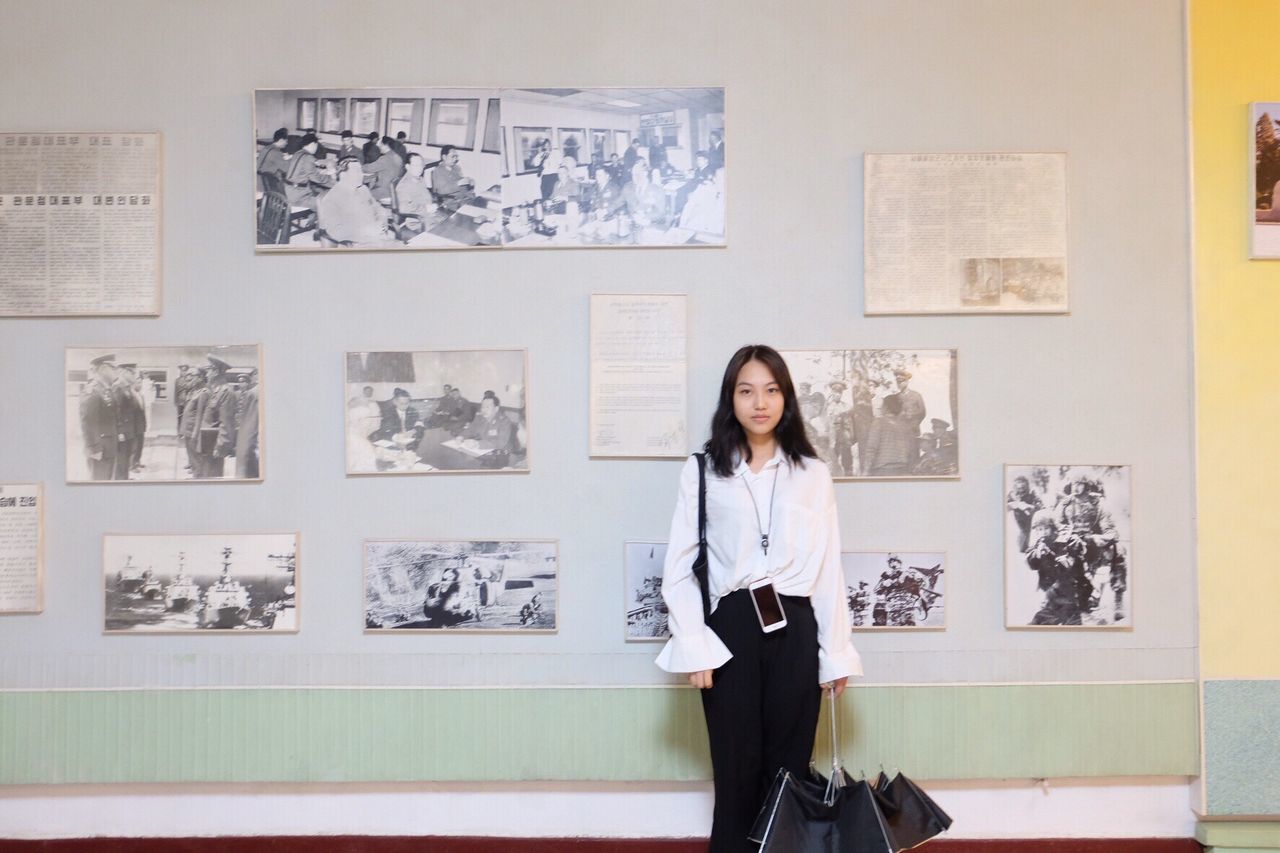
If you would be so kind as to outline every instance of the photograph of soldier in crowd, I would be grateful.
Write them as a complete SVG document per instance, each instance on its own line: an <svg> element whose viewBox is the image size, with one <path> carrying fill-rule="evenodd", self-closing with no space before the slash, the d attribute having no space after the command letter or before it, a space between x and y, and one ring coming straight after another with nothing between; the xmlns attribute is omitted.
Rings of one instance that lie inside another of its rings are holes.
<svg viewBox="0 0 1280 853"><path fill-rule="evenodd" d="M1006 627L1014 628L1038 627L1131 628L1131 603L1126 599L1129 583L1131 534L1130 466L1052 466L1006 465L1005 474Z"/></svg>
<svg viewBox="0 0 1280 853"><path fill-rule="evenodd" d="M625 543L625 585L626 641L651 641L664 640L669 636L667 607L661 595L663 569L667 548L667 542L632 541Z"/></svg>
<svg viewBox="0 0 1280 853"><path fill-rule="evenodd" d="M529 440L526 415L526 359L524 350L438 350L430 351L367 351L346 353L345 398L347 474L403 474L453 472L529 471Z"/></svg>
<svg viewBox="0 0 1280 853"><path fill-rule="evenodd" d="M836 480L931 478L955 478L959 477L958 434L957 359L955 350L787 350L782 353L797 384L797 394L808 437Z"/></svg>
<svg viewBox="0 0 1280 853"><path fill-rule="evenodd" d="M557 631L558 589L558 543L553 540L488 541L432 540L367 540L364 544L365 632L451 630L477 632L546 633Z"/></svg>
<svg viewBox="0 0 1280 853"><path fill-rule="evenodd" d="M946 556L944 552L897 552L870 551L842 553L846 598L853 630L906 629L946 629L945 600Z"/></svg>
<svg viewBox="0 0 1280 853"><path fill-rule="evenodd" d="M67 482L175 482L197 480L261 480L260 346L254 345L68 349L65 357Z"/></svg>

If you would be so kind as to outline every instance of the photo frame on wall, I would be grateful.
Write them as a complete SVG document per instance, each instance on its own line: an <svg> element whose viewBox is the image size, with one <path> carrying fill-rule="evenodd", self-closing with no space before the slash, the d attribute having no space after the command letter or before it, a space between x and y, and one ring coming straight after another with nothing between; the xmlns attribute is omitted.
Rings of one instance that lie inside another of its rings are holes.
<svg viewBox="0 0 1280 853"><path fill-rule="evenodd" d="M344 381L347 475L389 475L456 473L524 473L530 470L527 389L527 351L514 350L389 350L347 352Z"/></svg>
<svg viewBox="0 0 1280 853"><path fill-rule="evenodd" d="M377 539L364 542L365 633L429 632L546 634L558 631L558 542L554 540L477 540Z"/></svg>
<svg viewBox="0 0 1280 853"><path fill-rule="evenodd" d="M426 87L262 89L253 91L253 190L256 251L267 252L366 250L386 251L498 248L501 242L501 103L498 89ZM318 103L322 120L319 127L313 122ZM311 115L312 124L300 124Z"/></svg>
<svg viewBox="0 0 1280 853"><path fill-rule="evenodd" d="M43 482L26 483L0 483L0 615L38 614L43 611L44 501Z"/></svg>
<svg viewBox="0 0 1280 853"><path fill-rule="evenodd" d="M1280 198L1277 191L1280 187L1280 102L1255 102L1250 104L1252 164L1250 187L1249 219L1251 232L1250 259L1280 259Z"/></svg>
<svg viewBox="0 0 1280 853"><path fill-rule="evenodd" d="M76 347L66 349L64 377L66 470L68 483L153 483L241 481L261 481L265 475L262 352L257 344L127 347Z"/></svg>
<svg viewBox="0 0 1280 853"><path fill-rule="evenodd" d="M562 127L557 129L556 140L556 147L560 152L563 158L571 159L575 165L584 165L589 162L590 152L586 139L586 132L584 128L566 128Z"/></svg>
<svg viewBox="0 0 1280 853"><path fill-rule="evenodd" d="M1004 538L1006 627L1012 629L1129 629L1133 628L1132 571L1132 505L1131 466L1125 465L1004 465Z"/></svg>
<svg viewBox="0 0 1280 853"><path fill-rule="evenodd" d="M909 349L815 350L781 350L794 382L808 437L836 480L901 479L956 479L960 477L959 438L958 358L955 349Z"/></svg>
<svg viewBox="0 0 1280 853"><path fill-rule="evenodd" d="M1069 314L1067 153L1061 152L972 151L956 152L866 153L864 160L864 311L866 315L958 314Z"/></svg>
<svg viewBox="0 0 1280 853"><path fill-rule="evenodd" d="M946 589L947 555L940 551L859 551L841 553L845 594L852 630L859 631L918 630L944 630L946 626Z"/></svg>
<svg viewBox="0 0 1280 853"><path fill-rule="evenodd" d="M300 535L296 532L274 533L176 534L108 534L103 537L104 633L270 633L282 634L298 632L298 564Z"/></svg>
<svg viewBox="0 0 1280 853"><path fill-rule="evenodd" d="M160 316L162 304L163 142L160 132L0 132L0 317Z"/></svg>
<svg viewBox="0 0 1280 853"><path fill-rule="evenodd" d="M627 642L656 642L666 640L670 635L668 624L668 608L661 595L663 570L667 547L667 542L645 540L624 542L625 638Z"/></svg>
<svg viewBox="0 0 1280 853"><path fill-rule="evenodd" d="M502 88L503 121L514 128L518 169L502 182L503 246L523 249L632 247L637 246L688 247L727 246L727 185L724 138L726 118L724 87L630 88Z"/></svg>
<svg viewBox="0 0 1280 853"><path fill-rule="evenodd" d="M552 127L532 127L514 126L513 130L515 143L515 153L518 166L515 175L539 174L552 146Z"/></svg>

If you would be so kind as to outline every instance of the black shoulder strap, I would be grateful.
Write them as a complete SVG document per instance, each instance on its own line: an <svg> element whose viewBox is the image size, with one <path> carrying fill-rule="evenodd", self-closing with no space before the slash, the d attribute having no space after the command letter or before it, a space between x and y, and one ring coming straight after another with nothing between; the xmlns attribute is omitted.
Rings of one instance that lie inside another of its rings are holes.
<svg viewBox="0 0 1280 853"><path fill-rule="evenodd" d="M698 516L698 531L699 547L705 549L706 545L706 458L704 453L694 453L698 463L699 475Z"/></svg>
<svg viewBox="0 0 1280 853"><path fill-rule="evenodd" d="M693 573L699 584L703 607L704 622L710 615L710 601L708 571L709 564L706 537L706 458L704 453L695 453L699 472L698 515L698 553L692 568Z"/></svg>

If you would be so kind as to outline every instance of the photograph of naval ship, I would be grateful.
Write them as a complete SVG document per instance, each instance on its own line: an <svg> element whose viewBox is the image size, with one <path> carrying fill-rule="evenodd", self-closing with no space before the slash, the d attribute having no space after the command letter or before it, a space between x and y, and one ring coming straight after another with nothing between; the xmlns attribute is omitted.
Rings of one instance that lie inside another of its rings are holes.
<svg viewBox="0 0 1280 853"><path fill-rule="evenodd" d="M104 535L104 631L108 633L184 633L210 631L264 632L290 633L298 631L297 533L262 534Z"/></svg>

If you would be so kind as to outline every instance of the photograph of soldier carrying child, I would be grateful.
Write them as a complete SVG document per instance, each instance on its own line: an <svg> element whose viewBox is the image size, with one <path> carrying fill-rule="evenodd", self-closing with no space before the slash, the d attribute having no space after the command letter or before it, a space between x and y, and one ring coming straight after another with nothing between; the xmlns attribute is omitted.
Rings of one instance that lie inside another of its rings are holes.
<svg viewBox="0 0 1280 853"><path fill-rule="evenodd" d="M1005 465L1006 626L1012 628L1038 627L1132 628L1132 602L1127 597L1130 575L1131 531L1131 470L1129 466Z"/></svg>

